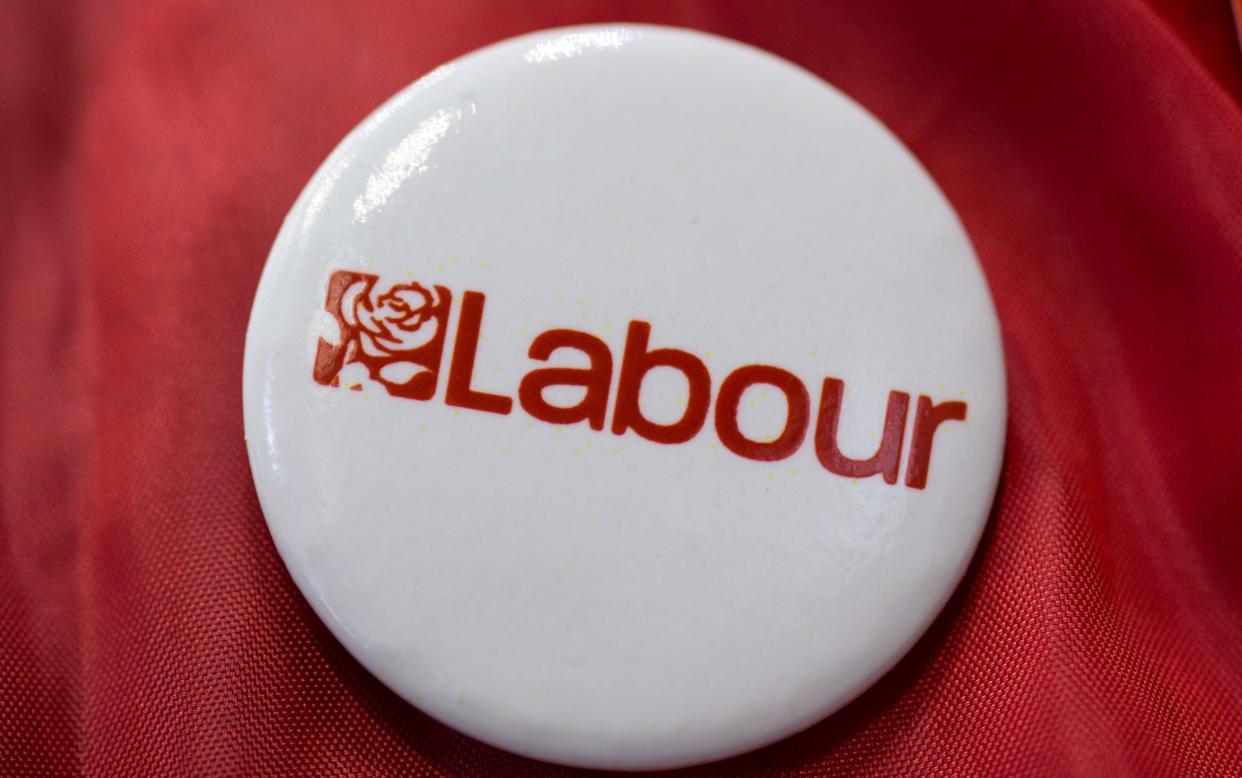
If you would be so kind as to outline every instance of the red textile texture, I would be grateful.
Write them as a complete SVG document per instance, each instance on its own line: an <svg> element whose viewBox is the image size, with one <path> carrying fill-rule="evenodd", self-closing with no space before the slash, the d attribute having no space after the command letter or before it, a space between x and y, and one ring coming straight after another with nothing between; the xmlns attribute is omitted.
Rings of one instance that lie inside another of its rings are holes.
<svg viewBox="0 0 1242 778"><path fill-rule="evenodd" d="M0 773L120 775L540 775L567 772L485 747L419 714L363 671L316 620L277 558L257 504L243 444L240 379L244 332L258 275L285 212L318 164L352 126L393 92L439 63L498 39L538 28L593 21L634 20L696 27L753 43L795 61L837 85L885 121L928 167L962 215L997 300L1007 354L1011 415L1001 493L974 565L944 614L900 666L840 714L778 745L697 772L705 774L1239 775L1242 768L1242 65L1228 0L997 0L993 2L441 2L58 2L6 1L0 33L0 143L4 200L0 237Z"/></svg>

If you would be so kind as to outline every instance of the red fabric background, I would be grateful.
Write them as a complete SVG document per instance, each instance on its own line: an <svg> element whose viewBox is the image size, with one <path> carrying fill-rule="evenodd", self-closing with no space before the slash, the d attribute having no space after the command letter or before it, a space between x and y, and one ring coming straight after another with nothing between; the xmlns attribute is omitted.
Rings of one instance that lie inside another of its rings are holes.
<svg viewBox="0 0 1242 778"><path fill-rule="evenodd" d="M429 720L370 678L325 631L293 587L274 551L256 501L242 440L240 384L244 330L259 271L285 212L318 163L353 125L395 90L441 62L508 35L566 23L622 19L694 26L754 43L802 64L856 97L914 149L961 212L996 296L1007 349L1011 413L1005 470L995 512L971 572L939 621L899 667L845 711L795 738L701 774L1240 774L1242 763L1242 64L1227 2L1155 0L828 3L506 2L45 2L6 2L0 32L0 132L4 201L0 238L0 770L4 775L550 774L562 771L484 747Z"/></svg>

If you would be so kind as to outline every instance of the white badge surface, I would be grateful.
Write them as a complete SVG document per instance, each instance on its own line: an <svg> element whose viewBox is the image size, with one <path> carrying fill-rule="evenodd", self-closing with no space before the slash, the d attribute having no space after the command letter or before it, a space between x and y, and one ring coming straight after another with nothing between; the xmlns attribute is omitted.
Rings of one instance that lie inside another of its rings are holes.
<svg viewBox="0 0 1242 778"><path fill-rule="evenodd" d="M853 699L900 658L933 620L965 572L991 507L1001 462L1006 412L1003 360L995 311L970 243L951 207L918 162L875 118L830 86L783 60L728 40L663 27L625 26L553 30L499 43L437 69L387 102L332 153L297 200L275 242L257 293L246 343L244 394L248 450L264 514L294 581L336 636L378 678L426 713L488 743L541 759L587 767L662 768L705 762L756 748L811 725Z"/></svg>

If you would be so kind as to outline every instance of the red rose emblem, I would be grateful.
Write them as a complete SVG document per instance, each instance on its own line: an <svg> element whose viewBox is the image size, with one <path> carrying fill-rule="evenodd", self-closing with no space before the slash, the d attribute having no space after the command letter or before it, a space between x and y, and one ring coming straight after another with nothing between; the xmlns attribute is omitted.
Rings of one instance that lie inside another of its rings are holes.
<svg viewBox="0 0 1242 778"><path fill-rule="evenodd" d="M337 320L342 337L336 344L320 338L314 369L314 380L325 385L339 386L341 369L355 362L365 367L371 379L384 385L390 394L413 399L430 399L434 394L452 293L443 286L426 287L416 282L394 285L381 295L374 295L378 276L350 271L336 271L329 280L325 308ZM361 385L355 384L349 388L361 389Z"/></svg>
<svg viewBox="0 0 1242 778"><path fill-rule="evenodd" d="M358 280L346 291L342 313L360 327L359 334L363 350L368 354L377 357L413 351L424 346L437 336L441 322L434 314L438 301L435 294L416 282L395 286L372 302L366 294L366 283Z"/></svg>

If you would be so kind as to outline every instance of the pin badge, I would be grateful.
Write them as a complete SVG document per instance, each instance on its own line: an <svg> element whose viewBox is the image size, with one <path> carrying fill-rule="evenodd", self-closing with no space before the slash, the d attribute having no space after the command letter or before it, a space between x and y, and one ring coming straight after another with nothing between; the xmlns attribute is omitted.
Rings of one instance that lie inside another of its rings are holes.
<svg viewBox="0 0 1242 778"><path fill-rule="evenodd" d="M934 619L966 571L991 507L1001 463L1006 411L1003 357L994 306L969 241L950 204L915 158L879 121L841 92L788 62L736 42L680 29L622 25L551 30L501 42L439 68L399 93L353 131L315 173L283 223L260 280L247 336L243 400L249 455L264 515L293 580L336 637L372 674L429 715L485 742L538 759L596 768L655 769L703 763L756 748L808 727L847 704L902 657Z"/></svg>

